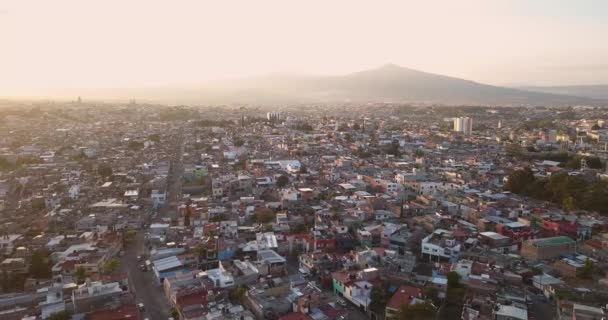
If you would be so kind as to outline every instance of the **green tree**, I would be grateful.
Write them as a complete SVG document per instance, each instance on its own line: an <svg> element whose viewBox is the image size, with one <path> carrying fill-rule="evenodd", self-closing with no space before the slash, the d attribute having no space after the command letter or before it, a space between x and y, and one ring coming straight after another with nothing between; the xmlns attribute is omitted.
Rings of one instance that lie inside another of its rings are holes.
<svg viewBox="0 0 608 320"><path fill-rule="evenodd" d="M131 141L128 143L128 147L130 150L137 151L138 151L144 148L144 143L140 141Z"/></svg>
<svg viewBox="0 0 608 320"><path fill-rule="evenodd" d="M80 266L76 268L75 274L78 283L82 283L85 282L87 275L86 269L84 267Z"/></svg>
<svg viewBox="0 0 608 320"><path fill-rule="evenodd" d="M247 290L245 288L241 287L236 287L238 288L233 288L229 293L229 299L234 303L242 303L243 299L245 296L247 292Z"/></svg>
<svg viewBox="0 0 608 320"><path fill-rule="evenodd" d="M421 302L423 303L418 303L410 305L404 305L399 312L398 317L399 320L419 320L436 319L437 309L432 303L426 302Z"/></svg>
<svg viewBox="0 0 608 320"><path fill-rule="evenodd" d="M158 134L153 134L148 137L151 141L152 141L156 143L160 142L160 135Z"/></svg>
<svg viewBox="0 0 608 320"><path fill-rule="evenodd" d="M510 143L505 146L505 151L507 156L509 157L513 157L518 158L522 156L523 155L523 151L522 146L516 143Z"/></svg>
<svg viewBox="0 0 608 320"><path fill-rule="evenodd" d="M56 312L51 314L48 319L49 320L70 320L71 318L70 314L66 311L59 311L61 312Z"/></svg>
<svg viewBox="0 0 608 320"><path fill-rule="evenodd" d="M198 259L206 258L207 254L207 248L201 245L194 249L194 253L200 258Z"/></svg>
<svg viewBox="0 0 608 320"><path fill-rule="evenodd" d="M429 287L424 288L423 293L426 298L435 301L438 299L438 290L437 288L432 286L427 286Z"/></svg>
<svg viewBox="0 0 608 320"><path fill-rule="evenodd" d="M280 188L281 188L285 187L288 183L289 182L289 178L285 175L281 175L277 180L276 182L276 186Z"/></svg>
<svg viewBox="0 0 608 320"><path fill-rule="evenodd" d="M580 268L577 272L577 276L584 279L591 279L593 275L595 267L593 261L588 258L587 258L582 268Z"/></svg>
<svg viewBox="0 0 608 320"><path fill-rule="evenodd" d="M188 207L186 211L184 214L184 225L188 227L192 224L191 223L190 213L188 209Z"/></svg>
<svg viewBox="0 0 608 320"><path fill-rule="evenodd" d="M448 289L455 288L460 288L460 275L456 272L454 271L450 271L447 275L448 284L447 282Z"/></svg>
<svg viewBox="0 0 608 320"><path fill-rule="evenodd" d="M370 293L370 309L375 312L379 313L383 312L385 308L388 301L388 297L386 291L382 285L374 285Z"/></svg>
<svg viewBox="0 0 608 320"><path fill-rule="evenodd" d="M104 266L104 271L109 274L110 274L118 270L120 266L120 261L117 259L111 259L105 263Z"/></svg>
<svg viewBox="0 0 608 320"><path fill-rule="evenodd" d="M49 278L52 276L51 263L46 261L47 255L41 251L37 249L32 255L29 271L29 274L33 277L38 279Z"/></svg>
<svg viewBox="0 0 608 320"><path fill-rule="evenodd" d="M97 171L100 176L104 178L106 178L112 175L113 173L113 171L111 167L105 164L100 164Z"/></svg>
<svg viewBox="0 0 608 320"><path fill-rule="evenodd" d="M533 183L535 179L532 171L528 166L522 170L516 170L511 173L508 177L508 181L505 185L505 189L512 192L516 193L520 193L522 192Z"/></svg>
<svg viewBox="0 0 608 320"><path fill-rule="evenodd" d="M180 314L178 309L174 307L172 307L170 313L172 318L175 319L180 319Z"/></svg>

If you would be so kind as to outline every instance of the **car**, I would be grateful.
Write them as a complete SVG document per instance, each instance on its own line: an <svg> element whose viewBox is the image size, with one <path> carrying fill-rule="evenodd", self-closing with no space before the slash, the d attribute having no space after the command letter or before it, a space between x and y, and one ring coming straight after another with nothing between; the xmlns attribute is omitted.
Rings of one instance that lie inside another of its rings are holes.
<svg viewBox="0 0 608 320"><path fill-rule="evenodd" d="M137 256L137 261L142 261L143 259L144 258L140 255Z"/></svg>
<svg viewBox="0 0 608 320"><path fill-rule="evenodd" d="M139 310L140 311L142 311L142 313L145 309L145 307L143 303L139 303L137 306Z"/></svg>
<svg viewBox="0 0 608 320"><path fill-rule="evenodd" d="M336 301L338 305L343 306L341 307L346 307L347 305L345 300L340 298L339 297Z"/></svg>
<svg viewBox="0 0 608 320"><path fill-rule="evenodd" d="M141 264L140 267L141 271L148 271L148 269L145 264Z"/></svg>

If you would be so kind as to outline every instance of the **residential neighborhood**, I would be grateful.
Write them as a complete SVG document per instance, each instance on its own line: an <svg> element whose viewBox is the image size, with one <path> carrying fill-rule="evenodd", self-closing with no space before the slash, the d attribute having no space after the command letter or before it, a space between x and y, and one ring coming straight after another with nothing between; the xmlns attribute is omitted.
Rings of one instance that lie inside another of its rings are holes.
<svg viewBox="0 0 608 320"><path fill-rule="evenodd" d="M253 106L228 109L160 106L134 103L126 105L76 101L59 105L31 104L3 110L0 144L1 319L329 319L604 319L608 297L608 177L606 169L608 134L605 110L593 108L556 109L538 108L440 107L391 105L345 113L340 105L331 110L282 108L266 111Z"/></svg>

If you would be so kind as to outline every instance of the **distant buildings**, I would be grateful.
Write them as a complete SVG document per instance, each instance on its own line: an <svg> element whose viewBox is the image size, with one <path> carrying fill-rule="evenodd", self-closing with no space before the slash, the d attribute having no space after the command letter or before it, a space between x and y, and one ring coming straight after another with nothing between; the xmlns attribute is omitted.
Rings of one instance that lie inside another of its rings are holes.
<svg viewBox="0 0 608 320"><path fill-rule="evenodd" d="M272 121L278 121L282 120L282 114L278 112L268 112L266 115L267 120Z"/></svg>
<svg viewBox="0 0 608 320"><path fill-rule="evenodd" d="M454 123L453 130L456 132L461 132L465 134L466 135L471 135L473 126L473 119L469 117L459 117L453 119L453 125Z"/></svg>

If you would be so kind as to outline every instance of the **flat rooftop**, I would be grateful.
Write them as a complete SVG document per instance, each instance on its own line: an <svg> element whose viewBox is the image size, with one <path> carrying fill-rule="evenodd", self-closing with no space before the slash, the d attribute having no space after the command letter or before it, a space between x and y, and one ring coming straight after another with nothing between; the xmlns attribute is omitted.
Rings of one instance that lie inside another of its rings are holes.
<svg viewBox="0 0 608 320"><path fill-rule="evenodd" d="M559 236L557 237L543 238L539 239L527 240L535 247L541 248L544 247L548 247L564 245L570 244L574 244L576 242L575 241L568 237L564 236Z"/></svg>

